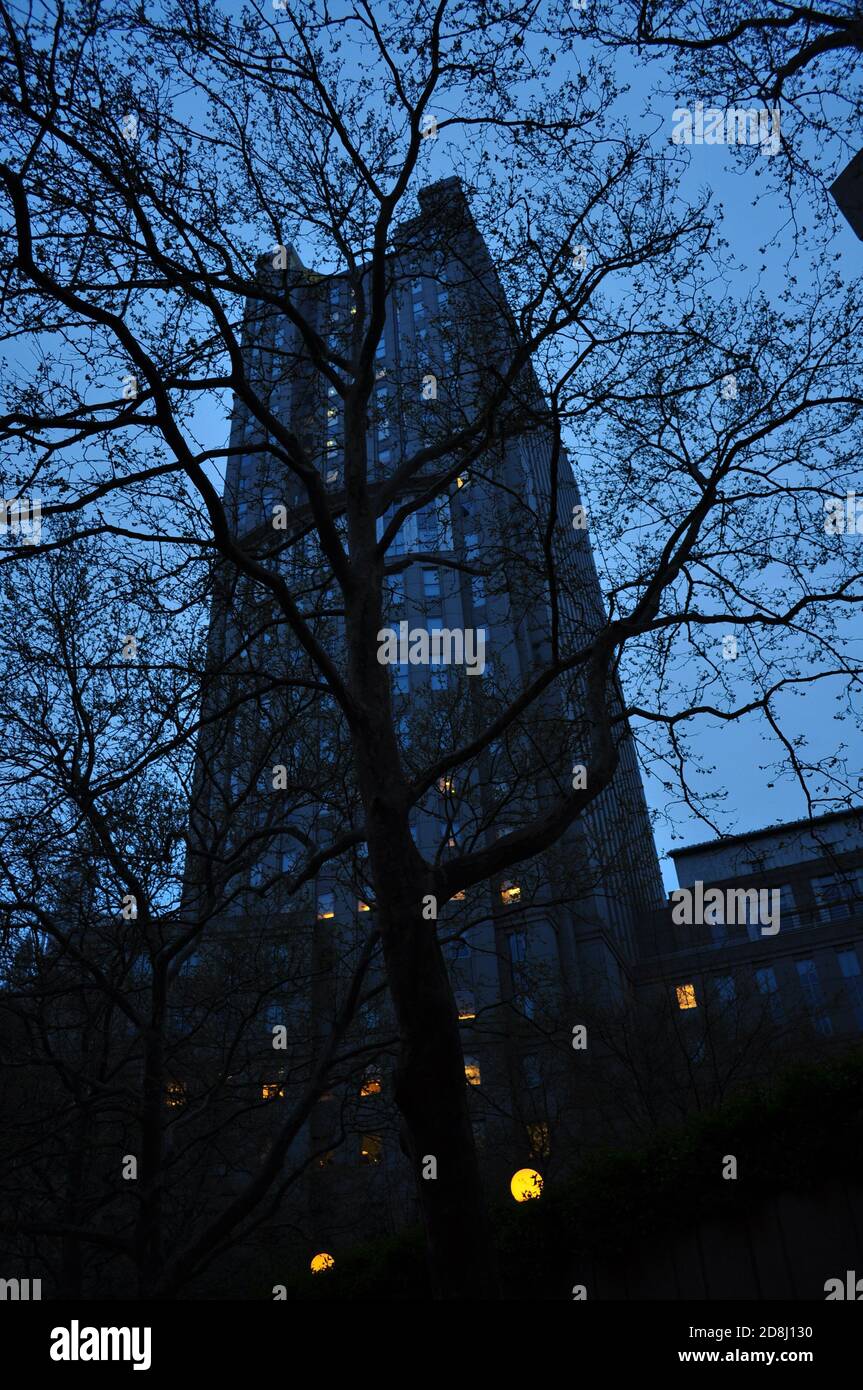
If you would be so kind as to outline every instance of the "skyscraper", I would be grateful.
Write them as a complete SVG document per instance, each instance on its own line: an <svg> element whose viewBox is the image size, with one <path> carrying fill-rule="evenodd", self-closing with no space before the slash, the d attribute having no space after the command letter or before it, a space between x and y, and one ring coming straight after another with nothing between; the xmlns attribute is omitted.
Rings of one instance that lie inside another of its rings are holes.
<svg viewBox="0 0 863 1390"><path fill-rule="evenodd" d="M373 362L375 384L365 442L379 538L389 537L383 643L391 639L393 707L403 760L420 786L410 818L414 841L427 863L452 861L540 816L589 770L590 721L577 660L494 738L426 786L422 776L446 748L468 745L562 654L573 655L606 621L578 486L500 280L456 178L422 190L418 215L398 228L387 264L386 317ZM291 963L284 991L268 1004L267 1020L282 1021L297 1045L262 1089L277 1098L313 1068L316 1042L348 986L375 910L358 828L362 823L347 729L315 666L260 588L222 576L214 600L211 649L218 699L235 698L239 713L210 727L203 737L193 817L201 863L191 871L189 903L208 901L222 936L237 941L243 923L265 917ZM616 726L619 763L613 782L563 836L503 879L478 884L441 905L436 924L447 953L462 1028L475 1131L494 1184L523 1163L565 1167L585 1137L573 1093L571 1036L580 1000L626 999L636 958L639 926L663 901L663 892L632 739L622 719ZM261 296L246 306L244 356L250 391L234 400L224 503L237 537L264 570L282 576L333 670L345 679L344 620L326 530L347 534L343 398L369 312L368 269L325 276L304 268L291 248L277 248L260 262ZM354 1069L344 1066L301 1136L311 1156L308 1209L325 1227L352 1206L375 1224L396 1224L411 1214L410 1181L398 1173L398 1125L388 1080L393 1038L379 967L374 961L364 981ZM285 891L303 865L341 836L345 846L297 893ZM294 469L254 400L258 399L291 436Z"/></svg>

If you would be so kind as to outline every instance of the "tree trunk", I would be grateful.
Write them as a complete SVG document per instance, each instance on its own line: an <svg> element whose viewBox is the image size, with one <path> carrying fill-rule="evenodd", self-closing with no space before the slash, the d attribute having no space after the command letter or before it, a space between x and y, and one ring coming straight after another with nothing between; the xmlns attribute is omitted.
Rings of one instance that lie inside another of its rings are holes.
<svg viewBox="0 0 863 1390"><path fill-rule="evenodd" d="M390 830L370 837L370 854L379 891L378 905L388 979L400 1032L400 1050L395 1079L395 1099L402 1117L427 1237L433 1296L439 1299L496 1299L500 1294L467 1100L467 1090L456 1006L438 939L436 921L422 917L423 895L432 891L424 881L423 867L406 826L399 835Z"/></svg>

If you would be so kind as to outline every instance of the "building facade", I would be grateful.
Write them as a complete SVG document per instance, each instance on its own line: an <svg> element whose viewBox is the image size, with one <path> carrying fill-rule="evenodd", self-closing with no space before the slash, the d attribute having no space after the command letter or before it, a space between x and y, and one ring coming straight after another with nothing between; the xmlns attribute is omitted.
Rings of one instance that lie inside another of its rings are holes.
<svg viewBox="0 0 863 1390"><path fill-rule="evenodd" d="M445 457L456 468L446 485L434 485L442 463L399 475L406 459L459 433L494 397L519 348L507 298L457 179L421 191L418 215L398 228L388 266L386 321L374 359L375 387L366 445L380 538L390 529L386 614L394 635L465 633L481 656L472 671L444 660L396 660L391 667L394 709L405 763L417 770L491 721L550 660L553 640L574 651L604 623L603 604L576 482L529 358L518 364L492 412L497 425L483 448ZM497 1187L526 1162L547 1165L572 1150L570 1087L573 999L626 999L643 925L662 905L662 886L632 738L621 724L615 781L552 849L507 879L478 886L442 905L438 925L457 997L476 1134ZM214 931L236 941L243 927L265 918L309 983L268 1001L266 1019L283 1021L293 1037L314 1038L345 987L375 909L360 854L350 851L287 900L283 888L313 846L324 845L357 819L347 733L333 703L289 686L314 672L275 611L227 579L214 599L211 646L218 700L229 690L255 691L253 716L221 721L202 744L193 826L207 870L190 874L189 911L212 911ZM366 273L323 275L307 270L289 248L277 248L259 264L264 296L247 305L243 354L252 388L295 439L318 476L335 529L344 535L343 399L332 374L349 375ZM430 864L491 842L544 811L568 789L591 739L577 675L556 682L525 718L417 800L411 822L415 843ZM361 1015L371 1060L318 1107L301 1138L311 1154L308 1211L350 1206L369 1215L372 1229L396 1225L414 1212L398 1144L398 1117L387 1094L395 1045L380 973L372 969ZM293 474L249 402L237 397L233 410L224 502L237 536L262 564L283 575L336 668L344 670L344 629L331 565L315 533L307 485ZM550 595L545 534L551 514L556 593ZM303 332L278 305L286 293L311 330ZM203 893L216 861L223 871L218 890ZM261 1081L277 1097L290 1074ZM393 518L422 495L424 500L395 529ZM325 345L331 374L315 359Z"/></svg>
<svg viewBox="0 0 863 1390"><path fill-rule="evenodd" d="M685 891L655 919L652 940L646 940L636 972L637 988L653 996L660 990L672 997L677 1008L695 1023L700 1008L714 996L730 1007L744 992L754 993L779 1025L795 1021L819 1039L841 1041L863 1033L863 966L859 949L863 912L863 814L849 810L692 846L673 853L680 888ZM715 890L712 912L704 900L710 889ZM700 898L703 905L701 913L686 910ZM700 915L701 922L680 919Z"/></svg>

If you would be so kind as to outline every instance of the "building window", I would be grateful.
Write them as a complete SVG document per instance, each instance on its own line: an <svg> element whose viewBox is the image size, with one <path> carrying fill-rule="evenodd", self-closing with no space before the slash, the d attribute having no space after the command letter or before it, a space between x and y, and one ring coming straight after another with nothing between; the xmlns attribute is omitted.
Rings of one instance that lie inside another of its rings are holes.
<svg viewBox="0 0 863 1390"><path fill-rule="evenodd" d="M551 1152L550 1141L550 1125L546 1122L536 1122L527 1125L527 1130L532 1157L539 1157L548 1158Z"/></svg>
<svg viewBox="0 0 863 1390"><path fill-rule="evenodd" d="M167 1083L165 1103L170 1108L177 1108L183 1106L186 1102L186 1087L185 1082L177 1080L172 1080Z"/></svg>
<svg viewBox="0 0 863 1390"><path fill-rule="evenodd" d="M361 913L368 912L371 910L369 905L363 900L359 898L357 905L357 911Z"/></svg>
<svg viewBox="0 0 863 1390"><path fill-rule="evenodd" d="M320 1154L317 1160L317 1168L322 1169L327 1168L333 1164L335 1157L335 1150L328 1150L321 1154Z"/></svg>
<svg viewBox="0 0 863 1390"><path fill-rule="evenodd" d="M333 891L319 892L317 900L317 916L319 920L333 919L335 915L335 896Z"/></svg>
<svg viewBox="0 0 863 1390"><path fill-rule="evenodd" d="M399 607L403 605L405 600L403 580L400 576L389 577L385 582L384 591L385 601L390 605Z"/></svg>
<svg viewBox="0 0 863 1390"><path fill-rule="evenodd" d="M736 998L736 984L733 976L716 976L713 982L717 997L720 1003L727 1006L733 1003Z"/></svg>
<svg viewBox="0 0 863 1390"><path fill-rule="evenodd" d="M833 1031L831 1020L824 1006L824 999L815 962L811 959L796 960L796 967L808 1013L814 1027L824 1036L831 1036Z"/></svg>
<svg viewBox="0 0 863 1390"><path fill-rule="evenodd" d="M863 982L858 955L854 947L837 951L837 959L842 977L845 991L855 1018L856 1026L863 1031Z"/></svg>
<svg viewBox="0 0 863 1390"><path fill-rule="evenodd" d="M364 1165L373 1165L381 1163L383 1159L383 1140L381 1135L365 1134L360 1137L360 1163Z"/></svg>
<svg viewBox="0 0 863 1390"><path fill-rule="evenodd" d="M381 1094L382 1090L382 1079L380 1074L375 1068L370 1068L365 1072L360 1089L360 1097L369 1097Z"/></svg>
<svg viewBox="0 0 863 1390"><path fill-rule="evenodd" d="M459 1020L464 1022L474 1020L476 1015L474 996L472 992L465 991L457 994L456 998Z"/></svg>
<svg viewBox="0 0 863 1390"><path fill-rule="evenodd" d="M360 1011L360 1019L363 1026L367 1031L373 1031L379 1027L381 1022L381 1015L377 1006L370 1003L363 1006Z"/></svg>
<svg viewBox="0 0 863 1390"><path fill-rule="evenodd" d="M697 1004L695 987L693 983L687 983L676 986L676 996L679 1010L685 1010L697 1008Z"/></svg>
<svg viewBox="0 0 863 1390"><path fill-rule="evenodd" d="M465 1058L465 1077L468 1084L472 1086L481 1086L481 1071L479 1062L473 1058Z"/></svg>
<svg viewBox="0 0 863 1390"><path fill-rule="evenodd" d="M767 998L770 1015L774 1023L780 1023L784 1021L784 1011L781 1004L775 973L772 967L763 967L755 971L756 986L759 992Z"/></svg>
<svg viewBox="0 0 863 1390"><path fill-rule="evenodd" d="M521 1068L526 1086L530 1089L534 1089L538 1087L542 1084L542 1076L538 1054L528 1054L523 1057L521 1063Z"/></svg>
<svg viewBox="0 0 863 1390"><path fill-rule="evenodd" d="M522 931L514 931L509 934L508 943L510 959L513 964L523 964L526 960L527 949L526 934Z"/></svg>
<svg viewBox="0 0 863 1390"><path fill-rule="evenodd" d="M391 665L391 672L393 685L397 693L401 695L407 695L409 691L409 671L407 663L400 663Z"/></svg>
<svg viewBox="0 0 863 1390"><path fill-rule="evenodd" d="M521 897L521 887L508 881L501 885L500 894L501 900L506 906L519 902Z"/></svg>
<svg viewBox="0 0 863 1390"><path fill-rule="evenodd" d="M262 1099L266 1101L284 1098L285 1092L283 1083L277 1082L271 1082L269 1083L264 1083L262 1087Z"/></svg>
<svg viewBox="0 0 863 1390"><path fill-rule="evenodd" d="M513 996L513 1006L523 1017L529 1021L534 1019L535 1014L535 1005L534 1000L530 993L525 989L521 981L517 981Z"/></svg>
<svg viewBox="0 0 863 1390"><path fill-rule="evenodd" d="M437 567L423 567L422 572L422 578L423 596L426 601L439 600L441 595L440 573Z"/></svg>
<svg viewBox="0 0 863 1390"><path fill-rule="evenodd" d="M812 879L811 885L816 901L819 905L819 914L822 921L843 920L859 911L863 897L863 871L850 870L846 872Z"/></svg>

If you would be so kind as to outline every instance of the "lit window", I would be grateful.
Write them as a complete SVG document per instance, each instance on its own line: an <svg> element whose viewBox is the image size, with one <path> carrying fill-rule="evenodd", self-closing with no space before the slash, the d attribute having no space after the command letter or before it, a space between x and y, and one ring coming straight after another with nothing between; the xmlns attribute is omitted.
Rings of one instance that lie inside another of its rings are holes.
<svg viewBox="0 0 863 1390"><path fill-rule="evenodd" d="M521 896L521 889L519 885L506 882L501 886L500 893L502 902L506 905L510 905L519 901Z"/></svg>
<svg viewBox="0 0 863 1390"><path fill-rule="evenodd" d="M317 1165L320 1170L327 1167L334 1163L335 1153L333 1150L327 1150L327 1151L318 1156Z"/></svg>
<svg viewBox="0 0 863 1390"><path fill-rule="evenodd" d="M283 1084L278 1082L264 1083L262 1087L262 1099L267 1100L272 1100L284 1098L285 1093Z"/></svg>
<svg viewBox="0 0 863 1390"><path fill-rule="evenodd" d="M367 903L360 899L358 901L357 908L358 912L366 912L370 911L370 907Z"/></svg>
<svg viewBox="0 0 863 1390"><path fill-rule="evenodd" d="M463 890L459 890L452 894L452 901L464 901L466 896L465 891Z"/></svg>
<svg viewBox="0 0 863 1390"><path fill-rule="evenodd" d="M314 1255L311 1261L310 1266L312 1273L316 1274L327 1271L333 1267L335 1263L334 1259L329 1253L324 1252Z"/></svg>
<svg viewBox="0 0 863 1390"><path fill-rule="evenodd" d="M468 1084L474 1086L481 1086L481 1071L479 1063L476 1059L470 1058L465 1060L465 1076Z"/></svg>
<svg viewBox="0 0 863 1390"><path fill-rule="evenodd" d="M461 1021L467 1021L475 1019L476 1015L474 997L471 992L465 991L457 995L457 1000L458 1016Z"/></svg>
<svg viewBox="0 0 863 1390"><path fill-rule="evenodd" d="M366 1134L361 1136L360 1153L360 1163L366 1165L373 1165L382 1162L383 1156L383 1138L379 1135Z"/></svg>
<svg viewBox="0 0 863 1390"><path fill-rule="evenodd" d="M688 983L676 987L676 994L679 1009L683 1010L697 1008L697 1002L694 984Z"/></svg>
<svg viewBox="0 0 863 1390"><path fill-rule="evenodd" d="M317 901L317 916L319 920L330 919L334 918L335 914L335 894L331 891L319 893Z"/></svg>
<svg viewBox="0 0 863 1390"><path fill-rule="evenodd" d="M186 1100L186 1086L184 1081L171 1080L167 1084L166 1105L170 1108L176 1108L184 1105Z"/></svg>
<svg viewBox="0 0 863 1390"><path fill-rule="evenodd" d="M380 1074L372 1070L366 1072L361 1084L360 1093L360 1097L368 1097L382 1093L382 1080Z"/></svg>
<svg viewBox="0 0 863 1390"><path fill-rule="evenodd" d="M454 782L450 777L444 776L438 779L438 787L442 794L452 794L456 788Z"/></svg>
<svg viewBox="0 0 863 1390"><path fill-rule="evenodd" d="M466 473L457 476L456 481L457 488L460 489L464 488L467 484L469 480L469 475Z"/></svg>
<svg viewBox="0 0 863 1390"><path fill-rule="evenodd" d="M527 1125L527 1131L530 1143L531 1154L537 1157L548 1157L550 1153L550 1125L546 1122L538 1122Z"/></svg>

